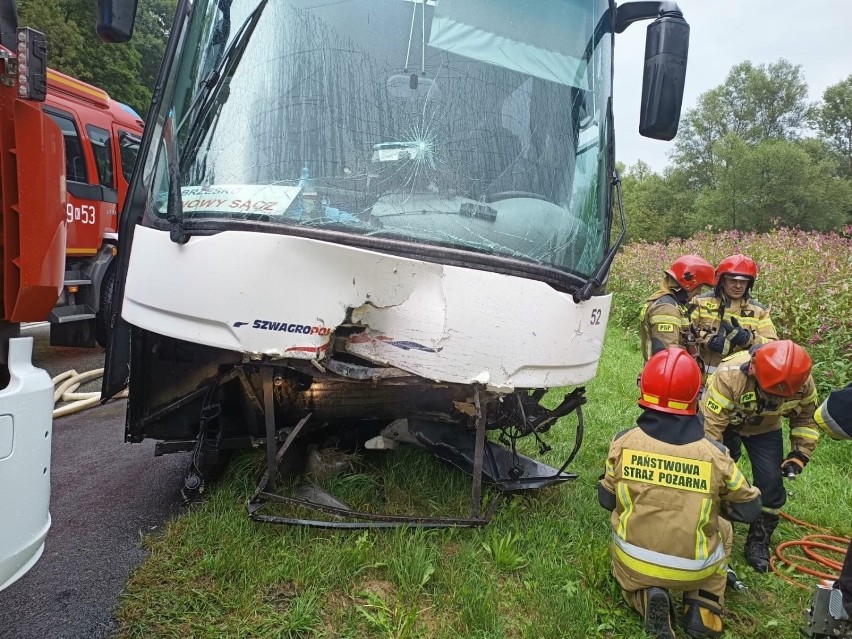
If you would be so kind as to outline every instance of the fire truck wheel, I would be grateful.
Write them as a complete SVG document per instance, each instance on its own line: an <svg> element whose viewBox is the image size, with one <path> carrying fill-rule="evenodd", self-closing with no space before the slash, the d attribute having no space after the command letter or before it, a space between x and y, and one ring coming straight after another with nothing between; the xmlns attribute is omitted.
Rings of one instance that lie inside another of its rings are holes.
<svg viewBox="0 0 852 639"><path fill-rule="evenodd" d="M110 332L110 322L113 305L113 297L115 282L115 262L109 265L102 281L100 296L100 302L99 309L96 315L96 341L101 347L106 348Z"/></svg>

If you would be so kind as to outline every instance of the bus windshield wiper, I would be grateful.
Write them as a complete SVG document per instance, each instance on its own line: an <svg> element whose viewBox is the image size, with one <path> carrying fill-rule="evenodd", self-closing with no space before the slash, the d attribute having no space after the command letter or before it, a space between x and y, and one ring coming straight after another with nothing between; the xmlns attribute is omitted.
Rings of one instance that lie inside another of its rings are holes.
<svg viewBox="0 0 852 639"><path fill-rule="evenodd" d="M167 216L170 226L170 236L173 242L183 244L190 238L184 226L181 188L182 181L181 177L187 170L186 162L189 157L194 159L207 128L203 124L208 122L222 104L218 99L223 86L231 79L238 65L265 8L269 0L261 0L245 21L219 62L203 81L184 117L175 129L172 135L164 136L166 147L169 190L167 209ZM179 133L187 125L186 141L181 151L178 150Z"/></svg>
<svg viewBox="0 0 852 639"><path fill-rule="evenodd" d="M219 100L223 87L230 82L240 62L254 31L269 0L261 0L244 22L228 48L224 53L219 63L205 78L192 103L176 129L176 135L185 139L181 153L182 158L187 161L194 158L203 138L207 132L208 126L226 100ZM184 136L179 135L186 126L186 132ZM182 161L181 166L182 171L187 168Z"/></svg>

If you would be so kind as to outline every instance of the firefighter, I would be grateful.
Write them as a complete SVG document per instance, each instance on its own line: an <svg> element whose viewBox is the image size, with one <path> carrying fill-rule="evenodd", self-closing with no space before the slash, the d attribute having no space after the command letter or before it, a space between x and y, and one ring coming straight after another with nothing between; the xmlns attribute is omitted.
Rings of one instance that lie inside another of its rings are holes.
<svg viewBox="0 0 852 639"><path fill-rule="evenodd" d="M612 442L597 494L602 507L612 511L611 521L613 530L611 546L612 571L628 603L643 616L646 632L663 639L674 638L669 590L683 591L686 632L693 637L718 637L723 634L722 611L726 581L726 566L732 544L732 526L725 518L749 523L761 514L760 492L748 482L722 444L706 438L697 411L697 398L701 385L701 372L695 360L682 348L670 347L651 356L641 373L639 404L643 409L636 426L617 435Z"/></svg>
<svg viewBox="0 0 852 639"><path fill-rule="evenodd" d="M751 296L751 290L758 275L758 267L752 259L742 254L737 254L723 259L717 267L715 288L713 292L695 298L696 310L692 316L699 356L704 364L705 377L710 375L726 355L747 349L754 345L779 339L768 309Z"/></svg>
<svg viewBox="0 0 852 639"><path fill-rule="evenodd" d="M694 255L685 255L676 259L664 272L664 277L658 290L649 297L640 314L642 350L646 362L654 354L670 346L681 346L690 350L692 355L697 355L694 344L694 338L690 316L694 308L689 303L706 286L713 286L715 282L715 273L712 265L701 257Z"/></svg>
<svg viewBox="0 0 852 639"><path fill-rule="evenodd" d="M734 460L738 460L744 444L751 463L754 483L762 493L763 511L760 517L750 525L745 545L745 554L748 562L758 572L768 572L770 539L779 521L778 512L787 499L782 475L794 478L804 469L817 445L819 433L814 416L817 406L817 393L811 373L812 362L805 349L788 339L759 345L727 357L710 377L700 406L707 436L723 443L729 449ZM782 416L789 419L791 449L785 457L781 425Z"/></svg>
<svg viewBox="0 0 852 639"><path fill-rule="evenodd" d="M828 437L838 440L852 440L852 383L844 388L833 391L825 401L818 408L815 415L815 419L819 427ZM836 587L840 589L843 599L843 606L848 617L852 620L852 544L850 542Z"/></svg>

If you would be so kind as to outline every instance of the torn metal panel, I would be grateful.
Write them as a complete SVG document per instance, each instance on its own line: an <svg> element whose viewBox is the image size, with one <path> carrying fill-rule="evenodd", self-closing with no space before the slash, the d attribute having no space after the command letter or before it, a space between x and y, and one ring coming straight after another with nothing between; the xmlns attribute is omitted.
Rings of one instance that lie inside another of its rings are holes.
<svg viewBox="0 0 852 639"><path fill-rule="evenodd" d="M266 432L267 469L247 504L247 510L250 517L256 521L269 523L292 524L337 528L380 528L406 526L436 527L480 526L489 522L500 500L499 493L483 511L481 491L485 433L488 421L488 398L482 398L480 388L474 388L474 398L477 409L475 429L476 448L474 469L472 475L471 513L469 517L436 517L425 515L391 515L356 511L324 492L318 493L317 498L291 497L275 493L279 464L286 457L304 425L312 418L311 412L304 416L289 434L282 446L278 450L274 430L275 419L270 409L265 414ZM327 519L306 519L261 513L265 503L274 502L298 506L346 521L331 521ZM270 395L272 369L262 372L267 402Z"/></svg>
<svg viewBox="0 0 852 639"><path fill-rule="evenodd" d="M500 445L486 440L483 468L483 481L496 485L501 491L510 492L525 490L538 489L576 479L576 474L565 472L519 453L514 453ZM420 444L445 461L470 474L474 466L474 433L461 431L449 424L411 420L409 428L416 434Z"/></svg>
<svg viewBox="0 0 852 639"><path fill-rule="evenodd" d="M283 445L276 450L277 443L271 433L274 427L274 419L268 410L265 417L268 435L266 440L267 468L247 506L250 517L260 522L339 528L393 527L406 525L431 527L484 525L489 521L499 500L499 492L487 508L483 507L482 482L494 485L502 493L544 488L574 479L576 475L565 470L577 453L583 440L583 420L581 407L586 401L582 387L566 395L558 407L550 411L538 404L545 391L516 393L517 411L513 410L514 402L504 402L477 386L472 389L475 412L473 423L460 428L460 424L423 417L394 420L379 433L363 442L368 450L386 450L394 448L398 441L412 442L432 452L441 459L471 475L470 517L437 517L426 515L391 515L357 511L323 491L292 495L278 494L276 489L277 467L288 456L292 457L291 448L308 420L313 418L312 412L305 415L288 435ZM518 453L517 440L532 433L540 445L541 453L551 449L539 437L558 419L575 411L577 416L575 445L559 469ZM294 511L289 515L264 513L265 507L272 502L309 510L317 519L296 518ZM486 431L499 429L499 443L489 440ZM271 371L262 374L266 385L272 377Z"/></svg>
<svg viewBox="0 0 852 639"><path fill-rule="evenodd" d="M391 367L373 366L368 366L351 362L347 362L336 359L330 359L325 362L326 369L344 377L357 380L375 380L405 377L409 377L412 375L405 371Z"/></svg>

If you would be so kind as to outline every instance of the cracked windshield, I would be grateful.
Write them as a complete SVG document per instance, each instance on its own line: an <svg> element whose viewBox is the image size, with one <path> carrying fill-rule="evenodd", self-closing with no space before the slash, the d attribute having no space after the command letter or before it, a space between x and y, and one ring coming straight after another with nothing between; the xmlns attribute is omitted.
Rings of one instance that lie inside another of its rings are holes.
<svg viewBox="0 0 852 639"><path fill-rule="evenodd" d="M271 2L221 0L195 4L188 36L190 54L175 74L175 106L164 130L164 145L160 153L158 215L174 218L173 206L167 205L169 137L178 142L183 221L190 227L210 219L307 227L412 242L522 260L568 272L590 275L604 256L609 219L607 166L609 79L611 43L607 1L551 0L278 0Z"/></svg>

